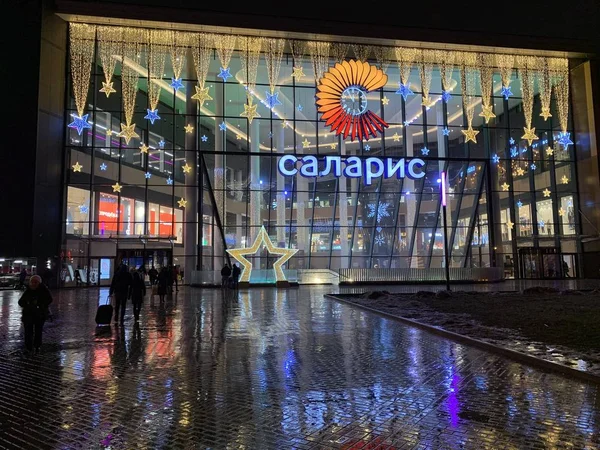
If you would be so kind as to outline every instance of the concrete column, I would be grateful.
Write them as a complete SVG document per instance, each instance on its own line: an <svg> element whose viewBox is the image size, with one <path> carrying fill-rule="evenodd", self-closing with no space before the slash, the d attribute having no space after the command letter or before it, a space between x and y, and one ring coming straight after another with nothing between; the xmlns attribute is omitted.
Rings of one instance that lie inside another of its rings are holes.
<svg viewBox="0 0 600 450"><path fill-rule="evenodd" d="M307 240L308 242L309 231L306 227L307 223L306 216L306 208L308 201L309 195L313 195L308 193L308 179L298 174L295 176L296 188L296 213L297 247L304 260L306 266L308 253ZM298 157L301 158L300 154L305 153L301 144L297 149ZM304 267L297 267L303 269Z"/></svg>
<svg viewBox="0 0 600 450"><path fill-rule="evenodd" d="M448 233L448 245L450 251L453 242L450 242L452 219L452 202L448 194L447 201L447 205L446 209L447 213L445 228L444 226L443 217L443 212L441 202L441 195L440 198L440 222L442 227L440 231L443 233L447 231ZM438 148L438 158L444 158L448 156L448 152L442 126L438 125L436 133ZM443 124L444 122L443 102L436 102L436 124ZM446 165L444 161L438 161L438 171L441 172ZM450 268L452 265L450 260L450 262Z"/></svg>
<svg viewBox="0 0 600 450"><path fill-rule="evenodd" d="M285 205L285 196L284 192L285 188L285 178L277 169L277 191L276 202L277 206L276 210L277 230L277 241L279 246L284 247L287 245L285 233L286 232L285 221L286 212ZM279 131L276 135L276 144L277 152L281 155L285 152L285 130L283 127L279 127Z"/></svg>
<svg viewBox="0 0 600 450"><path fill-rule="evenodd" d="M348 268L349 252L348 227L348 213L347 190L347 179L342 175L339 179L339 188L338 203L339 213L340 235L341 248L340 253L340 268ZM340 156L343 158L346 153L346 148L344 140L340 139Z"/></svg>
<svg viewBox="0 0 600 450"><path fill-rule="evenodd" d="M198 250L198 203L199 187L197 186L198 172L197 124L194 117L197 113L197 102L190 97L195 91L195 81L191 81L195 78L190 67L188 67L187 77L189 81L186 82L185 90L186 96L186 113L187 117L186 124L190 124L195 128L191 134L185 133L185 138L186 160L192 168L192 177L186 177L185 197L187 204L184 213L184 276L185 280L191 280L191 271L196 270ZM161 152L161 157L164 152Z"/></svg>
<svg viewBox="0 0 600 450"><path fill-rule="evenodd" d="M225 168L224 155L215 154L214 175L212 185L217 206L217 213L221 219L221 223L225 226L225 197L223 192L224 186L224 172ZM214 102L215 106L215 114L216 118L214 126L215 144L215 151L224 153L226 140L225 132L221 131L219 126L223 121L224 112L223 103L223 90L221 85L216 85ZM213 237L213 266L215 270L219 270L223 265L225 261L224 252L221 235L215 224L215 233Z"/></svg>
<svg viewBox="0 0 600 450"><path fill-rule="evenodd" d="M405 177L404 182L404 190L407 214L406 215L406 225L410 229L409 233L415 234L415 243L412 254L410 256L410 267L415 268L419 267L417 253L416 231L413 226L416 213L417 201L417 197L414 192L415 186L414 180ZM413 130L417 127L411 127L407 127L405 149L406 147L406 156L408 160L414 156L413 145ZM407 234L408 241L410 242L412 235ZM406 196L406 192L410 192L410 194Z"/></svg>

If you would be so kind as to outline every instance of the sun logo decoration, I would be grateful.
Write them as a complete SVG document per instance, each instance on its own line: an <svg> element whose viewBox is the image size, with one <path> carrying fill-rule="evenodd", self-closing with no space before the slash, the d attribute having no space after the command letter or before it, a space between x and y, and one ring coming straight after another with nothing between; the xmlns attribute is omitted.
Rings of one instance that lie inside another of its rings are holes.
<svg viewBox="0 0 600 450"><path fill-rule="evenodd" d="M319 81L317 88L317 98L318 112L322 114L321 119L326 121L325 125L331 127L331 131L338 135L342 134L345 140L349 135L352 141L357 138L361 140L368 140L370 135L374 137L385 128L389 126L384 120L368 109L367 93L383 87L387 83L388 77L382 70L365 62L351 60L338 63L327 71Z"/></svg>

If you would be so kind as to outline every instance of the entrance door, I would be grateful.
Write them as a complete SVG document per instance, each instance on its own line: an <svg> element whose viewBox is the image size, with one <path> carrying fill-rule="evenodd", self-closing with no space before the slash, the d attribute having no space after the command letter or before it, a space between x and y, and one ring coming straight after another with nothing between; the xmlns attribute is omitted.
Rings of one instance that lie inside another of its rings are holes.
<svg viewBox="0 0 600 450"><path fill-rule="evenodd" d="M113 273L113 268L114 262L113 258L92 258L90 261L89 282L91 286L108 286L110 285Z"/></svg>
<svg viewBox="0 0 600 450"><path fill-rule="evenodd" d="M554 279L563 277L563 266L558 249L551 247L543 247L539 248L519 248L519 260L520 274L521 278L530 279Z"/></svg>

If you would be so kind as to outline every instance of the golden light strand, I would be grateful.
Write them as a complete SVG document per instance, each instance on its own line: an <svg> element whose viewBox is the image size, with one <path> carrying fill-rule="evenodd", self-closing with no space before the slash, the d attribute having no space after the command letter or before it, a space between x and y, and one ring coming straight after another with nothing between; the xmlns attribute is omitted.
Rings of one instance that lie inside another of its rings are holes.
<svg viewBox="0 0 600 450"><path fill-rule="evenodd" d="M98 50L102 66L105 79L102 83L103 87L98 91L105 93L107 98L116 91L113 86L112 80L118 58L122 55L123 35L122 27L117 27L99 26L97 30Z"/></svg>
<svg viewBox="0 0 600 450"><path fill-rule="evenodd" d="M373 51L375 58L380 69L381 69L385 72L390 64L391 58L391 48L383 46L374 46Z"/></svg>
<svg viewBox="0 0 600 450"><path fill-rule="evenodd" d="M330 43L326 42L311 41L307 43L313 67L315 82L316 83L321 79L324 73L328 69L329 61Z"/></svg>
<svg viewBox="0 0 600 450"><path fill-rule="evenodd" d="M148 98L151 111L152 110L156 110L160 97L161 89L160 84L155 81L157 80L161 80L163 76L168 48L169 36L166 31L158 30L150 30L150 40L148 60L149 81L148 82Z"/></svg>
<svg viewBox="0 0 600 450"><path fill-rule="evenodd" d="M366 62L371 52L371 46L369 45L356 44L352 44L352 47L358 61L361 61Z"/></svg>
<svg viewBox="0 0 600 450"><path fill-rule="evenodd" d="M301 79L304 75L303 70L301 63L301 59L303 56L306 49L306 45L305 41L294 40L290 40L289 42L293 60L293 70L292 77L297 80Z"/></svg>
<svg viewBox="0 0 600 450"><path fill-rule="evenodd" d="M195 86L196 93L190 98L197 100L200 105L209 100L213 100L209 93L209 88L204 86L208 75L209 70L214 38L211 34L203 33L198 33L191 38L193 60L197 76L198 86Z"/></svg>
<svg viewBox="0 0 600 450"><path fill-rule="evenodd" d="M285 44L285 39L265 39L265 60L271 94L273 94L279 78Z"/></svg>
<svg viewBox="0 0 600 450"><path fill-rule="evenodd" d="M462 52L459 57L461 64L461 68L460 72L463 108L467 121L468 129L461 131L465 137L465 143L470 141L476 143L476 135L480 132L472 129L472 122L474 114L475 103L475 99L476 61L476 54L467 52Z"/></svg>
<svg viewBox="0 0 600 450"><path fill-rule="evenodd" d="M254 37L240 36L239 40L240 44L240 51L241 73L245 80L248 103L244 105L244 111L239 115L248 119L250 124L254 118L261 117L257 111L257 105L253 104L253 95L256 83L260 55L263 42L263 38L259 37Z"/></svg>
<svg viewBox="0 0 600 450"><path fill-rule="evenodd" d="M433 103L429 96L431 85L434 61L435 57L435 52L432 50L423 50L420 55L419 70L422 89L423 94L422 105L429 108Z"/></svg>
<svg viewBox="0 0 600 450"><path fill-rule="evenodd" d="M540 57L541 58L536 58L537 62L536 66L538 71L539 89L540 95L541 109L540 116L544 118L545 122L552 115L550 111L551 107L551 95L552 89L549 66L548 63L548 58Z"/></svg>
<svg viewBox="0 0 600 450"><path fill-rule="evenodd" d="M185 62L186 53L190 42L190 34L184 32L168 30L167 33L167 40L169 47L170 58L174 76L175 79L180 79Z"/></svg>
<svg viewBox="0 0 600 450"><path fill-rule="evenodd" d="M343 43L332 43L331 45L330 52L333 59L334 63L341 63L346 57L349 48L349 44Z"/></svg>
<svg viewBox="0 0 600 450"><path fill-rule="evenodd" d="M212 37L214 38L214 43L221 66L224 69L228 69L235 46L237 35L221 34L216 34Z"/></svg>
<svg viewBox="0 0 600 450"><path fill-rule="evenodd" d="M122 94L125 123L121 123L121 131L117 136L124 138L127 144L133 138L140 137L135 131L135 123L132 123L135 107L135 102L138 86L138 79L139 75L134 66L143 64L141 59L145 44L148 40L148 33L146 30L134 28L124 28L123 33L124 42L123 46L122 67Z"/></svg>
<svg viewBox="0 0 600 450"><path fill-rule="evenodd" d="M70 61L73 90L78 116L81 118L85 110L90 81L91 67L94 55L96 27L91 25L76 23L70 23Z"/></svg>
<svg viewBox="0 0 600 450"><path fill-rule="evenodd" d="M563 134L567 132L569 112L569 81L568 60L564 58L554 58L548 62L552 71L554 68L554 78L553 89L554 89L557 101L557 111L561 130Z"/></svg>
<svg viewBox="0 0 600 450"><path fill-rule="evenodd" d="M452 79L454 69L454 65L456 53L452 51L440 50L435 50L435 58L439 65L440 74L442 87L443 91L447 92L451 89Z"/></svg>
<svg viewBox="0 0 600 450"><path fill-rule="evenodd" d="M515 60L514 55L498 54L496 57L496 65L500 70L502 85L506 90L510 91L510 87L514 64ZM505 95L506 99L508 97Z"/></svg>
<svg viewBox="0 0 600 450"><path fill-rule="evenodd" d="M482 98L482 112L478 115L484 118L487 125L490 119L496 117L492 110L493 108L491 100L493 79L493 71L494 57L490 54L477 54L477 60L480 77L480 81Z"/></svg>
<svg viewBox="0 0 600 450"><path fill-rule="evenodd" d="M407 85L413 63L414 63L417 55L417 49L414 48L398 47L395 48L395 52L400 74L400 80L403 85Z"/></svg>
<svg viewBox="0 0 600 450"><path fill-rule="evenodd" d="M535 127L532 128L532 119L534 95L534 84L535 62L534 57L524 56L517 56L517 63L521 69L521 77L522 81L521 85L522 95L522 104L525 122L524 135L520 138L527 140L529 145L531 145L533 141L539 139L535 134Z"/></svg>

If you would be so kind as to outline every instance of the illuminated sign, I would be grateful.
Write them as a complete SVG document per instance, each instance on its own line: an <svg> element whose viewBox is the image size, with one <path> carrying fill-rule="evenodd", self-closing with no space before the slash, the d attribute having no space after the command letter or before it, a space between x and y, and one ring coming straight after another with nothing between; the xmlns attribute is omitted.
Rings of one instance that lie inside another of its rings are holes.
<svg viewBox="0 0 600 450"><path fill-rule="evenodd" d="M349 135L352 141L357 138L361 140L368 140L370 135L377 137L376 132L381 132L389 126L384 120L368 109L367 93L382 87L387 83L388 76L381 70L365 62L351 60L338 63L327 71L319 81L317 88L317 98L318 112L322 114L321 117L336 135L343 134L345 140Z"/></svg>
<svg viewBox="0 0 600 450"><path fill-rule="evenodd" d="M293 155L285 155L278 160L278 171L285 176L294 176L298 174L306 178L323 177L332 174L336 177L363 178L365 186L371 185L373 180L382 176L387 179L395 176L398 180L404 178L419 179L425 176L424 167L425 163L421 158L401 159L369 157L364 159L354 156L343 158L339 156L325 156L319 160L316 156L309 155L299 158ZM319 170L320 163L325 166L323 170Z"/></svg>

